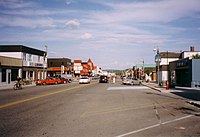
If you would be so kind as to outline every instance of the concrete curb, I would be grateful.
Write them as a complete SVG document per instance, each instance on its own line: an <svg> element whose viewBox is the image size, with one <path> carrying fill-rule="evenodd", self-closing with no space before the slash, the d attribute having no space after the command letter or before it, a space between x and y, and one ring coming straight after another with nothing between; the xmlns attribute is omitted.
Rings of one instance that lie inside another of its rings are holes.
<svg viewBox="0 0 200 137"><path fill-rule="evenodd" d="M0 86L0 91L4 90L13 89L14 84L7 86ZM36 84L32 84L28 85L22 85L22 88L34 86L36 86Z"/></svg>
<svg viewBox="0 0 200 137"><path fill-rule="evenodd" d="M162 92L160 89L147 85L143 83L141 85L145 86L157 91Z"/></svg>
<svg viewBox="0 0 200 137"><path fill-rule="evenodd" d="M188 103L199 108L200 108L200 101L185 101ZM162 92L163 92L161 89L150 86L143 83L142 84L142 85L150 88L157 91Z"/></svg>
<svg viewBox="0 0 200 137"><path fill-rule="evenodd" d="M188 101L186 102L199 108L200 108L200 101Z"/></svg>

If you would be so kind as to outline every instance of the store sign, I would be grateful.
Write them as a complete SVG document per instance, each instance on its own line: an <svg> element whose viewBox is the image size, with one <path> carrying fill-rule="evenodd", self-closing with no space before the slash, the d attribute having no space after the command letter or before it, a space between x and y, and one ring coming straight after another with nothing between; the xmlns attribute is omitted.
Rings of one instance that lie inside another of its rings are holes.
<svg viewBox="0 0 200 137"><path fill-rule="evenodd" d="M28 66L35 67L41 67L45 66L41 63L28 62L28 64L27 62Z"/></svg>

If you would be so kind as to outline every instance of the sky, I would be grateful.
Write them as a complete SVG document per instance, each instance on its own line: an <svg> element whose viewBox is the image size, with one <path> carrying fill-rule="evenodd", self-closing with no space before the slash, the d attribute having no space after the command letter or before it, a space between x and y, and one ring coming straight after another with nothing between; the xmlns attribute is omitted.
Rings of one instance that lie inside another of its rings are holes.
<svg viewBox="0 0 200 137"><path fill-rule="evenodd" d="M86 62L90 57L94 64L104 69L123 69L130 68L136 64L140 64L144 61L145 64L153 64L155 55L154 48L159 48L160 52L173 52L188 51L190 46L194 46L196 50L200 51L200 0L31 0L0 0L0 45L10 44L11 45L23 45L42 50L45 50L45 45L48 45L48 57L69 58L72 60L80 59Z"/></svg>

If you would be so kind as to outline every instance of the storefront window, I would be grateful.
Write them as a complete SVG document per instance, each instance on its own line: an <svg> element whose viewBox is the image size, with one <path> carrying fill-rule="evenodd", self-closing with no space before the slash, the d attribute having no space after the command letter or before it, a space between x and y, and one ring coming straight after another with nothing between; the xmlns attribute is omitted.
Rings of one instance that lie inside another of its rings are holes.
<svg viewBox="0 0 200 137"><path fill-rule="evenodd" d="M11 81L15 81L18 75L18 69L11 69Z"/></svg>
<svg viewBox="0 0 200 137"><path fill-rule="evenodd" d="M26 71L23 71L22 74L22 79L26 79Z"/></svg>
<svg viewBox="0 0 200 137"><path fill-rule="evenodd" d="M2 82L6 82L6 69L2 68Z"/></svg>

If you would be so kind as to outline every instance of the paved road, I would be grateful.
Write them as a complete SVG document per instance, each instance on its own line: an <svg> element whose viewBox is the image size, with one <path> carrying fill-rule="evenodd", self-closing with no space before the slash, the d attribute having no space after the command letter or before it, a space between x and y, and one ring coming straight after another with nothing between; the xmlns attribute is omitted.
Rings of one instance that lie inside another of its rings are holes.
<svg viewBox="0 0 200 137"><path fill-rule="evenodd" d="M173 95L160 93L141 86L127 86L121 85L119 81L115 84L108 83L108 84L93 82L90 85L86 84L80 85L76 83L46 86L28 87L18 91L8 90L0 91L0 136L23 137L31 136L36 137L83 137L117 137L129 136L133 137L144 136L148 137L165 136L171 136L175 137L184 136L200 136L200 120L199 109L186 103L186 99Z"/></svg>

